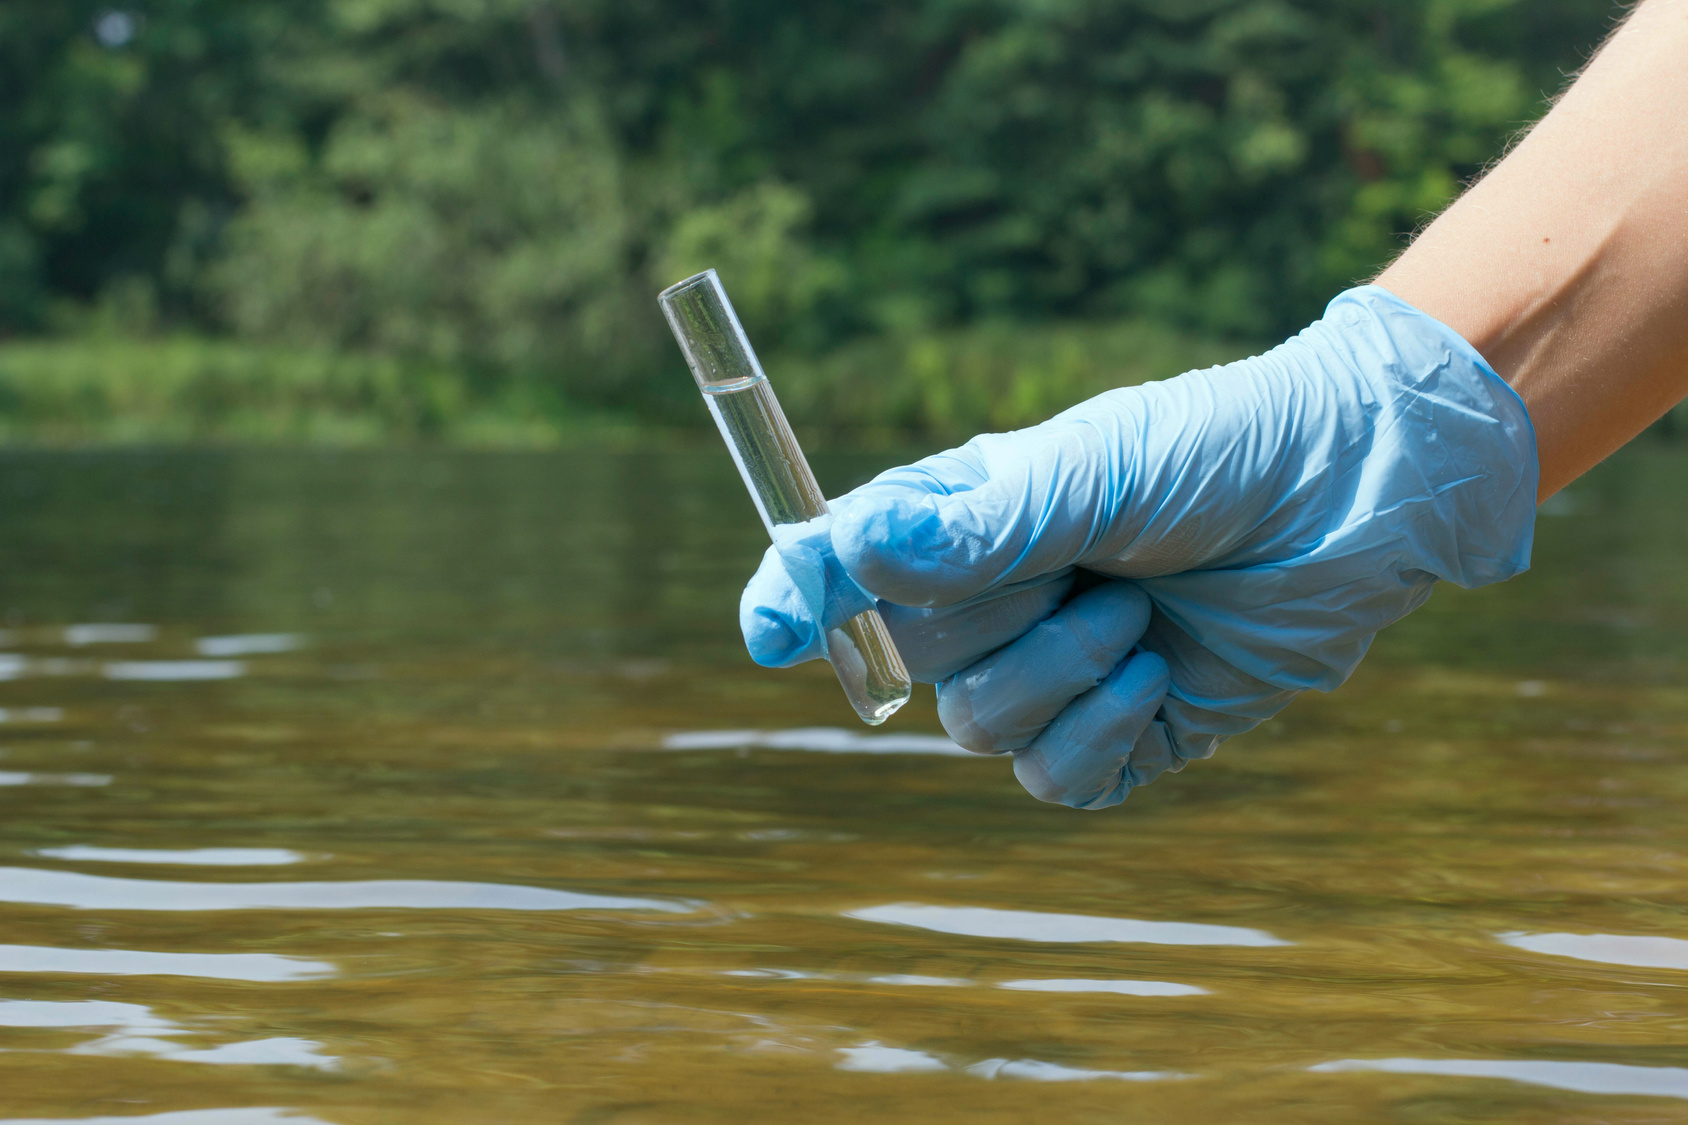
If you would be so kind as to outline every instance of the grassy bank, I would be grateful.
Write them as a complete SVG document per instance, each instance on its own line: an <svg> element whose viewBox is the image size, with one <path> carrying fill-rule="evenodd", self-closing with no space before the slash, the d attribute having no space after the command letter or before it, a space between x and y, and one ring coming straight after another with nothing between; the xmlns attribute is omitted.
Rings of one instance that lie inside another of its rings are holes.
<svg viewBox="0 0 1688 1125"><path fill-rule="evenodd" d="M653 412L582 407L539 383L477 381L466 374L362 355L303 351L195 336L89 336L0 343L0 444L93 444L244 443L360 445L422 442L485 447L547 447L579 441L625 440L707 424L683 392L652 397L673 405ZM853 446L960 440L973 433L1025 426L1109 387L1135 384L1235 358L1247 348L1187 337L1150 323L986 326L948 333L860 341L822 357L770 356L766 362L794 423L816 444ZM677 362L673 369L652 373L651 380L685 383Z"/></svg>

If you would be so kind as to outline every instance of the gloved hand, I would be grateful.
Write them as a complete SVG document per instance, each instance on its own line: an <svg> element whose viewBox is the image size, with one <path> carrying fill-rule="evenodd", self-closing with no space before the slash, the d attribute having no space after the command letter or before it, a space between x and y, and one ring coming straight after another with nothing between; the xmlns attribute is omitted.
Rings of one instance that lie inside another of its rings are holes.
<svg viewBox="0 0 1688 1125"><path fill-rule="evenodd" d="M1265 355L1158 383L1107 392L1032 428L977 437L964 446L885 473L836 502L820 548L831 551L826 621L878 602L915 678L938 683L940 717L953 738L975 752L1016 752L1015 773L1035 796L1079 807L1104 808L1163 771L1212 754L1223 738L1251 729L1309 687L1329 691L1348 678L1378 630L1422 604L1438 578L1469 587L1504 580L1528 567L1538 470L1533 431L1521 400L1459 335L1380 288L1367 286L1337 296L1321 320ZM753 659L781 667L820 655L818 635L807 608L772 549L741 601L741 623Z"/></svg>

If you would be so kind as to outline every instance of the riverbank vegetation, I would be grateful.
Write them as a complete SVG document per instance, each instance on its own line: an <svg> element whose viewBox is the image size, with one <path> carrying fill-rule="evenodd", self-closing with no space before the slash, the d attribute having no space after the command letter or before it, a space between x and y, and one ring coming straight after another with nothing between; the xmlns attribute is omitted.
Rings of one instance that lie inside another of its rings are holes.
<svg viewBox="0 0 1688 1125"><path fill-rule="evenodd" d="M799 425L837 442L949 438L1034 421L1092 392L1242 355L1306 322L1333 292L1367 275L1529 121L1605 32L1616 10L1605 0L1124 0L822 0L797 6L761 0L155 0L0 7L0 438L7 440L442 440L480 444L552 444L585 433L698 424L703 417L653 305L657 288L708 265L719 268Z"/></svg>

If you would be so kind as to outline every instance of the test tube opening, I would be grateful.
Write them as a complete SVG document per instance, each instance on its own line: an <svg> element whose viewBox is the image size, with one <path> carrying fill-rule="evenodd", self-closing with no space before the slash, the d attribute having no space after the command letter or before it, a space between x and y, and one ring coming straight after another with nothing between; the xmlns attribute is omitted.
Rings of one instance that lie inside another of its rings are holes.
<svg viewBox="0 0 1688 1125"><path fill-rule="evenodd" d="M700 389L707 395L726 394L749 387L766 377L715 269L709 269L665 288L657 300Z"/></svg>

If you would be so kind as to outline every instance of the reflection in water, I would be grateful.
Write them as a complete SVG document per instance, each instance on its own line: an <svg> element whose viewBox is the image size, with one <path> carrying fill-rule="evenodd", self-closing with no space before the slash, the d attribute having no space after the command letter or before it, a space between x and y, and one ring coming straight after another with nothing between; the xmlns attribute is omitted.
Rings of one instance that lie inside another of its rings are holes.
<svg viewBox="0 0 1688 1125"><path fill-rule="evenodd" d="M878 975L834 972L808 972L796 970L768 969L748 969L726 970L721 975L757 979L820 981L918 987L963 987L973 985L974 981L965 978L939 977L910 974L886 974Z"/></svg>
<svg viewBox="0 0 1688 1125"><path fill-rule="evenodd" d="M209 681L235 679L245 674L245 663L234 660L155 660L143 661L112 662L104 665L102 673L109 680L172 682Z"/></svg>
<svg viewBox="0 0 1688 1125"><path fill-rule="evenodd" d="M724 730L676 733L663 738L663 748L671 750L711 750L748 748L829 753L874 754L930 754L969 757L977 757L946 737L915 734L868 734L843 729L822 727L769 731L745 730Z"/></svg>
<svg viewBox="0 0 1688 1125"><path fill-rule="evenodd" d="M1074 943L1105 942L1206 946L1211 945L1265 947L1291 944L1263 931L1239 927L995 909L982 907L951 907L900 903L846 911L843 916L860 920L908 926L948 934L1039 942Z"/></svg>
<svg viewBox="0 0 1688 1125"><path fill-rule="evenodd" d="M871 1042L860 1046L839 1049L838 1054L842 1057L836 1068L840 1070L873 1073L902 1073L943 1071L949 1068L939 1059L921 1051L889 1047Z"/></svg>
<svg viewBox="0 0 1688 1125"><path fill-rule="evenodd" d="M1307 1068L1314 1073L1369 1071L1409 1074L1501 1079L1532 1085L1593 1094L1615 1094L1688 1098L1688 1068L1654 1067L1572 1061L1387 1058L1371 1060L1339 1060Z"/></svg>
<svg viewBox="0 0 1688 1125"><path fill-rule="evenodd" d="M65 715L63 709L56 707L28 707L6 708L0 707L0 723L20 722L27 723L48 723L61 721ZM0 679L8 678L0 675Z"/></svg>
<svg viewBox="0 0 1688 1125"><path fill-rule="evenodd" d="M108 1001L68 1001L0 1000L0 1027L27 1029L93 1029L106 1033L68 1049L67 1054L116 1056L139 1055L162 1059L223 1065L279 1065L334 1069L338 1060L320 1054L320 1044L292 1037L241 1041L203 1048L188 1047L172 1039L192 1034L192 1030L157 1015L152 1009L141 1005Z"/></svg>
<svg viewBox="0 0 1688 1125"><path fill-rule="evenodd" d="M484 456L440 453L0 453L0 764L16 782L1 789L0 993L57 1009L15 1009L0 1033L0 1112L14 1118L203 1125L482 1123L787 1121L811 1125L1132 1120L1243 1123L1642 1121L1669 1116L1680 1086L1684 917L1688 917L1688 508L1688 453L1640 446L1596 470L1575 513L1540 523L1532 573L1482 592L1440 588L1424 609L1383 634L1355 677L1101 815L1044 806L943 737L927 691L876 734L857 725L823 664L773 673L745 658L733 608L767 541L720 450ZM246 676L195 683L106 679L107 662L132 662L153 677L184 660L245 663ZM66 647L66 622L156 622L145 644ZM832 495L898 458L816 461Z"/></svg>
<svg viewBox="0 0 1688 1125"><path fill-rule="evenodd" d="M1106 993L1146 997L1161 997L1207 995L1209 990L1191 985L1162 981L1136 980L1050 979L1028 979L1000 982L997 987L1010 990L1044 992L1079 993Z"/></svg>
<svg viewBox="0 0 1688 1125"><path fill-rule="evenodd" d="M140 1116L112 1116L61 1118L0 1118L0 1125L331 1125L321 1120L293 1110L271 1107L251 1107L190 1110Z"/></svg>
<svg viewBox="0 0 1688 1125"><path fill-rule="evenodd" d="M196 640L194 649L199 655L209 657L230 657L291 652L303 647L305 638L301 635L288 633L259 633L203 637Z"/></svg>
<svg viewBox="0 0 1688 1125"><path fill-rule="evenodd" d="M0 944L0 973L38 974L57 973L117 976L162 975L269 983L323 978L334 975L335 967L329 963L279 955L255 953L196 953L160 952L120 949L74 949Z"/></svg>
<svg viewBox="0 0 1688 1125"><path fill-rule="evenodd" d="M697 906L672 900L596 895L517 885L416 880L268 883L186 883L117 878L15 867L0 869L0 901L98 910L199 911L262 909L410 909L547 911L566 910L616 910L691 913Z"/></svg>
<svg viewBox="0 0 1688 1125"><path fill-rule="evenodd" d="M1515 932L1496 935L1499 940L1510 946L1536 953L1627 966L1673 969L1688 969L1688 940L1663 937L1635 936L1606 934L1528 933Z"/></svg>
<svg viewBox="0 0 1688 1125"><path fill-rule="evenodd" d="M0 1125L331 1125L329 1123L293 1110L273 1107L249 1107L190 1110L140 1116L112 1116L61 1118L0 1118Z"/></svg>
<svg viewBox="0 0 1688 1125"><path fill-rule="evenodd" d="M1093 1081L1110 1079L1141 1082L1181 1078L1185 1075L1168 1072L1144 1071L1118 1071L1077 1068L1031 1059L989 1059L966 1068L968 1073L989 1079L1012 1078L1049 1082Z"/></svg>
<svg viewBox="0 0 1688 1125"><path fill-rule="evenodd" d="M86 773L51 773L0 771L0 786L52 786L97 787L109 785L113 779L111 775Z"/></svg>
<svg viewBox="0 0 1688 1125"><path fill-rule="evenodd" d="M64 629L63 638L65 643L72 646L99 644L145 643L156 639L158 631L156 626L147 624L89 623L70 625Z"/></svg>
<svg viewBox="0 0 1688 1125"><path fill-rule="evenodd" d="M1179 1073L1155 1071L1120 1071L1072 1067L1034 1059L991 1058L962 1068L966 1074L985 1079L1017 1079L1044 1082L1076 1082L1106 1080L1145 1082L1187 1077ZM929 1073L951 1069L944 1061L928 1053L912 1049L888 1047L874 1041L860 1046L839 1049L840 1060L835 1067L840 1070L882 1074L905 1073Z"/></svg>
<svg viewBox="0 0 1688 1125"><path fill-rule="evenodd" d="M113 848L83 845L37 848L33 854L47 858L118 863L173 864L215 866L265 866L294 864L306 859L301 853L286 849L229 847L224 848L169 849Z"/></svg>

